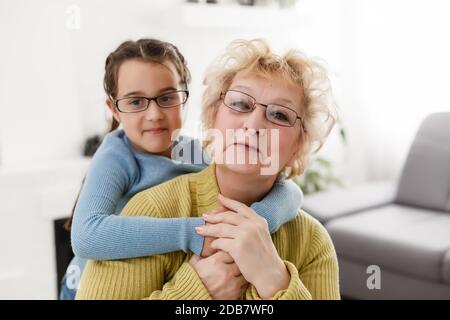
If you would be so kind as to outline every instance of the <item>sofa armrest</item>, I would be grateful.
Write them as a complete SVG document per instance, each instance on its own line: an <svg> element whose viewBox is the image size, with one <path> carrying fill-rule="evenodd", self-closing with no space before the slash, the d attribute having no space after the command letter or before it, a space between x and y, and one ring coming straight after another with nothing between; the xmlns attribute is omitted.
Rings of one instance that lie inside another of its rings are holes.
<svg viewBox="0 0 450 320"><path fill-rule="evenodd" d="M385 205L391 203L395 198L397 190L397 182L390 180L382 180L380 181L375 181L362 183L351 187L320 192L305 196L303 205L303 209L324 224L330 220L342 216Z"/></svg>

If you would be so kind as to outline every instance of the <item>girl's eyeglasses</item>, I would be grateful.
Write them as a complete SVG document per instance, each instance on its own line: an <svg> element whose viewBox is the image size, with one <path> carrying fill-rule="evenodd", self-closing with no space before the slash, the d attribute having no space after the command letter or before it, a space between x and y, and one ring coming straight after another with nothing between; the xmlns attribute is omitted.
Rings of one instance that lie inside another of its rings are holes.
<svg viewBox="0 0 450 320"><path fill-rule="evenodd" d="M181 90L177 91L174 91L162 94L162 95L151 97L130 97L119 99L115 99L111 98L115 106L119 112L126 113L133 113L145 111L149 108L151 101L155 101L158 106L162 108L170 108L179 106L183 104L187 101L189 95L189 91L185 90Z"/></svg>

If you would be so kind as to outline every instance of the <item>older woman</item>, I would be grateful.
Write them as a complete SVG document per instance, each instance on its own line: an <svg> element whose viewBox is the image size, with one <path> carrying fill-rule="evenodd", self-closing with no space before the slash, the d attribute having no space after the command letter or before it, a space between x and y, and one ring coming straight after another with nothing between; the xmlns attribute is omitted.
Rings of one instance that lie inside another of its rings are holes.
<svg viewBox="0 0 450 320"><path fill-rule="evenodd" d="M164 211L167 218L186 216L202 216L209 223L196 231L208 237L211 249L217 251L208 257L202 258L179 252L156 256L116 261L90 261L83 275L77 297L79 299L234 299L339 299L338 265L334 247L326 230L318 221L302 210L295 220L287 223L271 236L266 221L250 208L250 204L263 198L278 179L289 178L303 172L311 154L320 148L334 123L328 78L322 67L293 50L282 56L275 55L263 40L233 42L222 57L207 72L203 106L203 123L206 129L213 129L214 140L209 145L214 161L209 167L198 173L181 176L158 186L144 191L133 197L124 209L122 215L139 215L156 216ZM275 160L275 170L266 170L268 165L272 167Z"/></svg>

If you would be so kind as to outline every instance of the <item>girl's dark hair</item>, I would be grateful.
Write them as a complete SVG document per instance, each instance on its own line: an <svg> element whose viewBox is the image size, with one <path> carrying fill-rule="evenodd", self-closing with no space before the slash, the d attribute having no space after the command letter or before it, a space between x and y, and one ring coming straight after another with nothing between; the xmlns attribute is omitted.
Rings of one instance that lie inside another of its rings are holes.
<svg viewBox="0 0 450 320"><path fill-rule="evenodd" d="M165 61L169 61L173 64L180 77L181 83L186 89L191 77L185 60L183 56L179 51L177 47L170 43L155 39L141 39L136 41L128 41L124 42L114 51L107 57L105 65L104 89L108 97L116 98L117 92L117 81L118 71L122 63L127 60L136 59L148 62L152 62L161 63Z"/></svg>
<svg viewBox="0 0 450 320"><path fill-rule="evenodd" d="M135 41L126 41L119 45L119 47L108 55L105 64L105 72L103 85L106 95L113 98L117 98L118 76L118 71L123 62L128 60L135 59L146 62L162 63L168 61L172 63L176 70L180 78L180 85L187 89L191 79L190 71L187 66L187 62L176 46L170 43L155 39L144 39L146 38ZM71 216L64 225L65 230L70 230L72 225L73 217L79 196L78 194L71 212ZM109 133L118 128L119 122L113 117ZM83 179L80 190L83 186L85 178Z"/></svg>

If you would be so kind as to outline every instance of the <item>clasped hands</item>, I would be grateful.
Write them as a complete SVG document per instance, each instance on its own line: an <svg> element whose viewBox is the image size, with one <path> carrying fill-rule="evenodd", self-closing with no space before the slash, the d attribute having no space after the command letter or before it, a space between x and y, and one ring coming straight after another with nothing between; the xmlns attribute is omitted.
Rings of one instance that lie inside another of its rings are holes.
<svg viewBox="0 0 450 320"><path fill-rule="evenodd" d="M203 215L206 225L196 228L197 233L205 237L203 249L200 257L193 255L189 261L214 299L227 300L239 299L249 284L253 284L262 300L273 297L275 293L288 287L290 279L290 275L283 261L280 257L272 241L267 222L264 218L258 215L254 210L242 203L219 195L218 198L222 205L211 213Z"/></svg>

